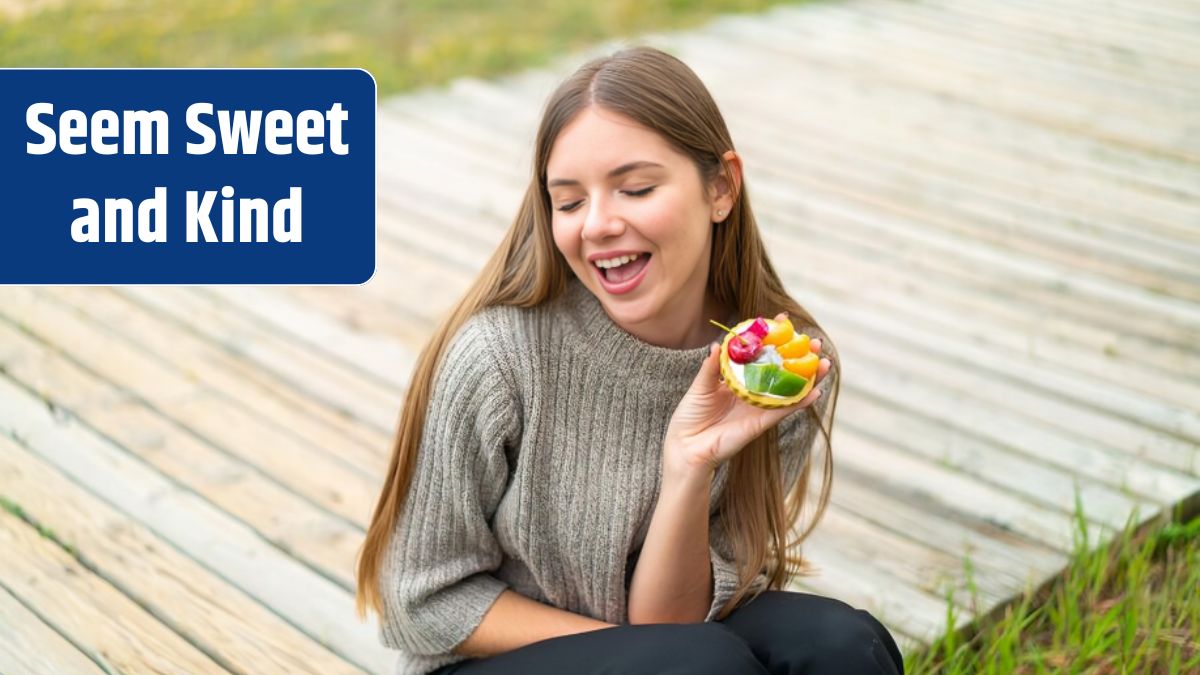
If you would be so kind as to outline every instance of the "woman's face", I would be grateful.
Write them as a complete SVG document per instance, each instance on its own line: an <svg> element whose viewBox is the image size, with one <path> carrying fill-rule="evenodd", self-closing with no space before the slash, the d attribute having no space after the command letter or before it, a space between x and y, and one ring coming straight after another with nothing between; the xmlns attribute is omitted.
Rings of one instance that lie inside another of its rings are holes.
<svg viewBox="0 0 1200 675"><path fill-rule="evenodd" d="M671 330L664 322L696 320L704 307L710 257L712 222L722 220L716 211L729 209L729 199L711 196L692 160L674 149L659 134L618 113L591 106L580 112L560 133L552 147L547 166L547 185L551 203L553 235L557 246L576 275L596 295L616 322L634 334L659 344L685 339L695 327ZM596 262L613 265L636 253L637 258L605 272ZM691 307L690 312L679 312L680 307Z"/></svg>

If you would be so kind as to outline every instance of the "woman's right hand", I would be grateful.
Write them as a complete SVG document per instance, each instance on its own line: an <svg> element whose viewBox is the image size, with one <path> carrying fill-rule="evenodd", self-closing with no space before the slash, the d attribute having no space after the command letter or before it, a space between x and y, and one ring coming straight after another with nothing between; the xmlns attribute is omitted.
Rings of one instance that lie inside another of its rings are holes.
<svg viewBox="0 0 1200 675"><path fill-rule="evenodd" d="M830 360L821 357L813 390L798 403L780 408L766 409L751 405L739 399L720 378L720 343L711 345L708 354L691 386L679 403L669 423L664 443L664 480L689 477L710 471L714 472L724 462L735 455L755 438L791 414L814 403L822 393L817 386L830 367ZM812 339L810 350L820 355L821 339ZM775 318L780 321L786 315L780 314Z"/></svg>

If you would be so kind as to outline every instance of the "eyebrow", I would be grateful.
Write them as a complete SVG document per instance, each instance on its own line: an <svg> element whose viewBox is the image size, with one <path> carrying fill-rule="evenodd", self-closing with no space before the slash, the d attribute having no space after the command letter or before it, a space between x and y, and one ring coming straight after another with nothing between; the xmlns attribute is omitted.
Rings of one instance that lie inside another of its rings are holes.
<svg viewBox="0 0 1200 675"><path fill-rule="evenodd" d="M622 165L610 171L607 175L608 178L613 178L637 169L653 167L660 168L664 168L663 165L648 161L634 161ZM546 188L549 188L566 185L579 185L579 181L571 179L560 179L562 178L549 181Z"/></svg>

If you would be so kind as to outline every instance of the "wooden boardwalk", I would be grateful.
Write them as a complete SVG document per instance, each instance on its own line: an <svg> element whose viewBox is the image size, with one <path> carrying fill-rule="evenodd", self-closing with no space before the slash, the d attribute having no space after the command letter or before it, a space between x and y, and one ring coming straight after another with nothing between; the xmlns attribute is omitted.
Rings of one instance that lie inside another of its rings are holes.
<svg viewBox="0 0 1200 675"><path fill-rule="evenodd" d="M730 122L768 245L791 290L839 342L845 374L835 436L836 477L831 511L806 550L822 571L799 586L874 610L909 649L942 630L948 589L962 623L1061 571L1072 543L1072 510L1078 493L1095 544L1136 513L1140 522L1200 493L1200 5L1195 0L933 0L917 2L865 0L784 8L643 40L679 54L709 85ZM353 615L353 561L385 466L392 430L414 358L437 317L454 303L506 229L523 189L536 115L554 83L581 60L490 82L468 80L380 103L378 273L362 287L241 287L0 288L0 643L0 672L389 672L392 656Z"/></svg>

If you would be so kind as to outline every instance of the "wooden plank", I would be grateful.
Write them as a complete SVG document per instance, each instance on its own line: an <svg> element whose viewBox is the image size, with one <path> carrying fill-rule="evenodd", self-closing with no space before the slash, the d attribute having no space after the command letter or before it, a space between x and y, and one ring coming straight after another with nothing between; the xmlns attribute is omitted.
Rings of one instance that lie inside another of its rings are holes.
<svg viewBox="0 0 1200 675"><path fill-rule="evenodd" d="M927 408L905 403L914 399L906 392L898 392L893 396L876 396L871 393L876 387L863 391L856 385L847 391L847 410L843 424L861 434L938 463L943 466L1017 494L1026 500L1070 513L1074 509L1076 489L1089 517L1118 529L1134 509L1140 507L1143 512L1155 512L1168 503L1167 495L1140 495L1136 498L1123 494L1110 484L1121 484L1121 476L1092 476L1093 472L1076 473L1063 460L1045 461L1053 452L1037 453L1038 447L1018 446L1019 440L1007 447L998 445L966 424L950 426L956 421L953 410L943 419L931 419ZM1010 451L1014 446L1024 452ZM1200 481L1194 481L1193 486L1200 487Z"/></svg>
<svg viewBox="0 0 1200 675"><path fill-rule="evenodd" d="M459 236L454 230L458 228L492 228L487 223L501 223L504 219L497 214L463 215L412 213L413 209L406 207L403 212L391 205L380 208L381 218L392 219L396 227L382 244L418 249L440 265L444 264L448 270L473 278L484 265L503 237L498 236L486 246L463 247L455 241ZM389 183L389 190L395 193L411 191L415 201L423 189L419 184ZM461 203L453 199L437 197L429 206L444 212L446 209L459 207ZM463 177L478 182L487 182L483 179Z"/></svg>
<svg viewBox="0 0 1200 675"><path fill-rule="evenodd" d="M1031 80L1012 79L1000 80L997 71L967 71L961 60L944 61L934 67L917 53L903 59L853 48L862 29L856 25L851 33L847 22L819 8L816 12L790 13L779 12L773 21L756 28L756 46L776 50L785 56L817 62L859 78L891 80L897 84L950 96L1018 118L1084 135L1182 161L1197 161L1196 149L1178 129L1183 120L1177 115L1166 115L1133 101L1100 102L1086 99L1084 91L1072 89L1067 95L1054 95L1055 89ZM748 42L748 35L737 27L752 25L745 19L733 18L712 24L716 32L740 42ZM1154 130L1139 130L1134 121L1141 118L1154 121ZM1107 113L1111 105L1113 114L1096 114L1103 109Z"/></svg>
<svg viewBox="0 0 1200 675"><path fill-rule="evenodd" d="M968 347L948 342L940 344L913 326L885 331L882 317L865 317L860 309L841 307L815 296L807 299L806 306L817 315L846 320L848 329L840 333L839 343L858 349L860 355L882 367L862 372L862 377L883 377L879 371L905 372L928 378L937 387L967 403L973 400L984 405L963 404L955 407L964 415L973 410L988 414L1010 411L1046 427L1066 430L1099 446L1121 451L1179 472L1200 476L1199 449L1186 410L1162 411L1162 419L1152 422L1141 418L1136 409L1126 412L1111 409L1113 404L1098 400L1099 393L1090 393L1083 378L1059 379L1047 369L1012 372L996 361L1000 357L979 355ZM898 349L889 336L904 335L909 349ZM980 357L980 361L973 363L963 360L965 353ZM1108 393L1104 383L1093 383L1098 392ZM931 387L921 387L922 394L935 395ZM885 381L877 380L875 390L882 392ZM941 356L955 356L960 359L957 364ZM1117 392L1111 392L1117 402L1124 398ZM922 345L937 345L937 349L926 348ZM937 356L925 356L927 351Z"/></svg>
<svg viewBox="0 0 1200 675"><path fill-rule="evenodd" d="M878 203L889 211L916 217L931 230L966 235L997 250L1074 269L1194 302L1200 297L1200 275L1195 272L1200 256L1200 246L1191 252L1185 243L1169 252L1163 244L1148 246L1130 242L1118 232L1085 232L1071 225L1072 217L1060 219L1018 202L1019 192L1013 192L1010 198L998 199L939 174L921 172L918 160L897 159L889 167L855 166L843 149L811 147L820 143L806 143L793 150L781 139L750 135L743 143L750 153L766 164L755 177L783 184L839 184L843 194L852 195L858 201ZM876 157L874 165L887 161Z"/></svg>
<svg viewBox="0 0 1200 675"><path fill-rule="evenodd" d="M369 283L352 289L336 287L292 287L287 290L299 299L328 313L343 314L342 321L353 327L362 326L367 332L394 336L415 353L425 345L433 328L446 312L455 305L472 281L478 266L467 272L413 249L403 237L405 231L427 230L436 238L439 227L436 223L408 217L403 224L397 223L398 236L381 238L377 246L381 264L379 271ZM338 308L339 301L346 303L348 307ZM382 311L388 316L378 316Z"/></svg>
<svg viewBox="0 0 1200 675"><path fill-rule="evenodd" d="M1008 24L1029 31L1049 35L1056 39L1094 44L1135 53L1139 60L1152 60L1156 67L1183 70L1200 66L1200 52L1197 48L1193 35L1185 36L1176 31L1164 30L1165 23L1153 21L1154 13L1150 3L1139 9L1136 16L1116 17L1109 15L1111 7L1068 8L1056 3L1043 3L1035 6L1028 3L1014 2L999 6L959 0L934 4L937 9L950 15L965 13ZM1172 18L1171 23L1178 26L1179 20L1178 16ZM1195 19L1194 9L1190 16Z"/></svg>
<svg viewBox="0 0 1200 675"><path fill-rule="evenodd" d="M100 675L105 672L84 654L5 589L0 580L0 625L6 628L0 632L0 672L13 674L26 673L66 673L84 675Z"/></svg>
<svg viewBox="0 0 1200 675"><path fill-rule="evenodd" d="M1007 45L1000 50L980 42L954 43L948 52L942 34L911 30L911 25L886 14L888 6L898 11L899 7L886 2L849 2L823 6L819 12L798 12L791 8L781 8L768 14L771 23L789 29L798 26L819 32L853 25L854 33L843 38L871 44L871 55L885 61L893 55L891 49L902 47L910 49L915 62L927 65L932 59L952 53L954 62L944 61L940 66L977 74L984 72L996 76L1004 74L1024 74L1027 79L1021 86L1053 85L1061 88L1064 96L1080 102L1110 97L1120 110L1123 106L1144 107L1151 114L1161 113L1163 108L1174 107L1181 112L1195 101L1195 91L1189 88L1162 92L1148 87L1145 78L1121 80L1111 76L1111 71L1076 67L1062 59L1046 60ZM941 13L942 17L949 19L956 17L955 13Z"/></svg>
<svg viewBox="0 0 1200 675"><path fill-rule="evenodd" d="M387 144L402 150L406 154L390 166L386 164L386 157L380 156L379 172L381 179L400 173L408 180L417 182L432 195L444 195L462 191L463 177L477 173L507 175L514 170L507 162L499 162L467 150L464 144L453 142L440 142L430 134L418 131L410 124L397 121L395 114L387 111L379 111L380 137L388 139ZM489 189L488 185L471 183L472 195L478 199L492 199L484 204L495 213L514 214L522 196L519 191L515 194L509 191L497 194L489 194L479 191ZM458 173L461 177L451 182L433 182L426 180L426 171L437 168L444 172ZM422 158L420 171L404 170L404 162L412 157L411 153L418 153ZM518 176L525 172L513 173Z"/></svg>
<svg viewBox="0 0 1200 675"><path fill-rule="evenodd" d="M395 389L361 377L353 370L340 366L337 362L321 358L236 312L230 312L215 298L189 289L165 287L122 287L119 292L187 328L201 338L219 345L254 364L255 369L270 373L299 395L319 400L344 416L369 424L378 430L394 430L398 408L398 394Z"/></svg>
<svg viewBox="0 0 1200 675"><path fill-rule="evenodd" d="M1032 154L990 137L964 139L943 131L943 120L953 127L949 110L940 118L906 119L898 114L886 124L857 123L826 109L798 110L784 119L769 107L760 108L738 99L732 99L724 108L739 144L763 136L762 146L808 147L827 156L822 159L844 170L860 170L883 164L885 172L900 165L905 169L892 180L904 174L929 175L995 201L1003 201L1035 217L1121 239L1146 256L1167 257L1193 254L1200 239L1186 224L1200 219L1196 205L1176 195L1123 181L1117 172L1090 171L1087 158L1047 153ZM1098 189L1106 195L1104 200L1087 199ZM1172 254L1170 243L1181 243L1185 250Z"/></svg>
<svg viewBox="0 0 1200 675"><path fill-rule="evenodd" d="M1102 176L1165 198L1180 197L1193 198L1200 194L1188 165L1054 127L1048 127L959 100L881 80L859 82L805 60L787 61L787 81L802 83L795 87L755 86L757 109L765 116L776 118L782 126L793 116L827 119L827 126L840 124L854 128L881 130L905 128L937 130L937 134L968 145L994 148L1010 155L1072 164L1074 173ZM712 90L723 109L734 104L738 97L721 93L753 85L745 73L754 73L753 64L761 68L762 51L751 44L736 43L703 32L676 37L672 43ZM889 110L886 120L865 113L881 109ZM713 46L721 46L721 59L713 57ZM807 104L807 100L820 100L820 107ZM739 64L745 64L740 71L731 70Z"/></svg>
<svg viewBox="0 0 1200 675"><path fill-rule="evenodd" d="M1106 327L1094 327L1047 307L1018 303L1016 298L1000 296L981 284L937 284L942 280L933 274L915 275L896 264L855 254L855 240L823 235L822 255L807 262L815 279L832 278L822 291L879 311L901 316L907 321L918 320L936 330L981 345L1024 354L1026 358L1047 360L1058 366L1094 377L1109 378L1114 371L1125 372L1124 383L1133 391L1184 406L1195 400L1196 377L1200 377L1200 358L1185 349L1158 344L1122 331L1112 322ZM796 241L808 238L812 227L806 219L792 237L770 230L764 234L774 255L778 257L805 251Z"/></svg>
<svg viewBox="0 0 1200 675"><path fill-rule="evenodd" d="M851 344L844 353L862 375L850 389L855 392L861 387L861 398L877 412L864 411L864 418L915 439L923 438L915 432L927 423L909 416L909 412L937 424L923 433L937 433L940 440L925 447L924 452L937 453L941 461L953 462L952 458L979 447L980 442L993 448L980 455L1000 452L1029 458L1036 463L1054 466L1084 480L1085 486L1093 481L1108 486L1133 499L1166 500L1173 495L1183 495L1196 487L1196 478L1179 471L1146 463L1138 452L1084 438L1077 431L1054 426L1040 416L1036 422L1020 408L1001 409L936 383L919 381L921 371L897 371L893 363L886 360L874 360L869 355L873 347ZM1121 501L1111 496L1103 499L1117 512ZM1150 436L1146 443L1155 444L1157 440ZM833 334L847 335L845 330Z"/></svg>
<svg viewBox="0 0 1200 675"><path fill-rule="evenodd" d="M226 669L235 672L363 673L322 647L194 561L176 550L131 518L114 510L10 439L0 435L0 470L6 498L20 505L29 520L54 532L57 539L78 551L78 557L87 560L88 570L111 585Z"/></svg>
<svg viewBox="0 0 1200 675"><path fill-rule="evenodd" d="M110 672L195 673L226 673L223 668L104 580L98 577L50 540L44 538L33 528L5 510L0 510L0 568L4 568L3 588L26 606L35 606L44 621L86 651L91 660Z"/></svg>
<svg viewBox="0 0 1200 675"><path fill-rule="evenodd" d="M955 11L946 11L929 3L907 3L903 5L879 2L871 4L871 15L899 24L913 26L951 38L962 38L970 46L981 45L1003 48L1014 54L1023 54L1043 59L1050 64L1067 64L1096 74L1128 81L1138 81L1173 87L1187 87L1187 69L1175 69L1161 61L1150 63L1130 59L1129 53L1077 39L1078 33L1065 39L1029 30L1028 25L1019 21L1015 23L993 13L974 13L964 3L956 3Z"/></svg>
<svg viewBox="0 0 1200 675"><path fill-rule="evenodd" d="M394 198L380 200L379 213L381 228L380 245L399 245L415 254L419 254L456 274L474 274L485 264L490 248L462 244L456 240L462 235L443 225L438 217L428 217L423 214L414 214L412 204L415 200L400 201L395 194L406 190L418 191L415 187L380 175L381 189L386 189ZM447 202L443 201L436 195L430 195L432 208L445 208Z"/></svg>
<svg viewBox="0 0 1200 675"><path fill-rule="evenodd" d="M0 420L0 434L19 438L23 446L116 509L134 519L179 550L282 617L306 635L353 664L375 673L390 672L395 660L378 642L378 624L363 625L354 615L352 594L268 543L246 525L127 454L122 449L85 428L66 411L56 407L53 413L44 402L5 378L0 378L0 409L7 413ZM49 597L32 602L37 606L53 606ZM20 598L24 591L8 586ZM9 547L0 546L0 557ZM105 621L92 619L88 625Z"/></svg>
<svg viewBox="0 0 1200 675"><path fill-rule="evenodd" d="M818 236L832 248L841 248L847 255L877 259L871 267L895 270L902 276L894 277L902 287L925 289L937 283L963 288L962 297L990 297L1016 308L1029 308L1037 313L1067 316L1074 322L1099 329L1119 329L1124 336L1136 336L1136 342L1153 344L1189 370L1196 369L1196 358L1187 347L1192 331L1180 328L1170 317L1142 312L1134 316L1115 313L1112 306L1063 293L1061 282L1030 279L981 266L972 267L964 261L948 257L942 251L928 252L919 245L900 240L885 228L870 225L838 209L826 209L823 200L811 198L801 202L791 200L768 185L758 185L755 210L768 225L767 233L776 242L790 237L796 239ZM874 292L873 288L860 282L856 286L864 295ZM1150 325L1161 330L1157 334L1149 332ZM1122 316L1119 324L1113 316Z"/></svg>
<svg viewBox="0 0 1200 675"><path fill-rule="evenodd" d="M896 171L898 164L907 173L927 174L1027 212L1070 224L1069 233L1081 233L1073 242L1109 241L1109 234L1120 239L1121 248L1141 250L1144 246L1146 255L1183 257L1179 237L1152 234L1159 227L1174 235L1187 234L1180 225L1188 219L1200 222L1200 209L1185 203L1167 201L1147 192L1132 193L1132 188L1122 181L1099 181L1061 159L1043 157L1036 161L1008 155L993 145L981 145L978 138L958 139L929 129L930 119L922 118L913 125L846 124L846 116L830 115L823 106L792 106L785 116L775 116L757 99L731 96L724 100L722 107L742 153L755 168L765 163L757 159L760 149L747 153L750 139L762 138L761 149L777 149L782 156L799 160L811 157L820 166L830 165L847 171L882 164L881 171ZM499 137L514 138L511 129L525 121L507 120L510 108L479 109L493 99L489 97L476 101L448 101L437 110L437 119L479 123L482 116L492 117L489 128ZM1103 189L1109 198L1101 202L1085 197ZM1036 193L1035 204L1016 197L1022 194ZM1183 249L1200 252L1200 243ZM1014 217L1015 224L1022 224L1027 219ZM1029 228L1034 234L1047 228ZM1107 236L1082 237L1082 233Z"/></svg>
<svg viewBox="0 0 1200 675"><path fill-rule="evenodd" d="M107 289L93 288L61 287L39 292L67 305L79 315L89 318L107 333L140 346L143 354L157 359L234 401L297 437L305 439L371 473L382 474L388 461L385 455L389 440L385 434L364 425L356 424L323 405L305 397L288 396L286 385L183 329L178 325Z"/></svg>
<svg viewBox="0 0 1200 675"><path fill-rule="evenodd" d="M835 51L828 45L811 47L783 26L774 26L765 38L751 44L736 34L705 31L704 38L724 45L735 43L731 48L766 52L765 59L772 63L788 63L789 78L808 78L806 71L826 71L825 79L861 81L863 85L854 94L871 91L881 94L890 113L902 114L903 108L910 100L939 99L949 105L1001 120L1006 127L1017 121L1022 127L1046 129L1058 136L1084 137L1097 146L1155 157L1164 162L1183 164L1196 162L1195 150L1179 144L1187 139L1177 124L1161 124L1155 131L1139 130L1133 120L1117 115L1105 115L1094 109L1053 96L1031 97L1020 91L1007 92L1004 88L979 87L953 72L906 64L906 59L875 62L865 55L869 46L848 42ZM774 92L764 90L763 95L769 100L788 93L787 88ZM806 87L801 105L806 104L813 92ZM706 81L713 81L712 69L701 74ZM724 29L729 21L714 23Z"/></svg>
<svg viewBox="0 0 1200 675"><path fill-rule="evenodd" d="M261 470L316 505L362 528L373 507L373 496L377 488L377 478L311 444L263 421L244 409L159 362L143 358L136 346L106 334L83 318L18 286L0 294L0 314L18 318L32 332L95 372L132 393L191 432Z"/></svg>
<svg viewBox="0 0 1200 675"><path fill-rule="evenodd" d="M782 231L808 231L818 220L838 222L839 233L827 233L830 243L843 243L860 251L886 244L892 246L893 254L889 262L896 267L918 263L933 273L974 282L975 286L985 286L979 270L987 270L991 279L989 285L995 292L1035 300L1040 304L1067 307L1086 304L1106 310L1119 306L1130 313L1132 329L1143 335L1149 333L1137 323L1145 321L1161 329L1159 344L1186 346L1196 333L1194 310L1181 301L1168 299L1158 306L1144 306L1142 299L1158 303L1145 291L1124 286L1119 282L1099 279L1059 265L1040 264L993 250L970 239L929 232L920 218L888 211L879 204L859 201L860 193L848 193L837 190L823 191L830 184L814 184L802 199L772 181L760 181L756 186L756 209L763 219ZM1100 312L1075 309L1076 315L1094 320ZM948 258L948 250L961 243L962 255L957 258Z"/></svg>
<svg viewBox="0 0 1200 675"><path fill-rule="evenodd" d="M1070 432L1059 436L1069 445L1071 436L1088 441L1099 448L1109 448L1117 453L1151 461L1171 471L1196 475L1196 443L1146 428L1142 425L1085 407L1078 399L1043 393L1031 386L1039 379L1024 373L1018 375L1029 383L999 381L1000 376L981 373L961 364L957 367L925 356L914 350L902 351L891 347L884 338L863 339L853 330L842 331L839 343L849 345L877 365L875 369L862 374L872 382L873 390L883 395L893 378L878 374L879 369L920 374L934 382L928 385L915 381L910 393L933 396L943 403L962 401L954 407L961 415L972 415L971 419L961 418L964 424L986 424L982 417L997 413L1004 419L1015 416L1039 423L1030 428L1057 429ZM820 301L809 301L811 306L828 310ZM1139 490L1157 484L1152 480L1142 485ZM1050 440L1054 436L1042 436L1042 440ZM953 374L957 379L947 380Z"/></svg>
<svg viewBox="0 0 1200 675"><path fill-rule="evenodd" d="M409 189L409 198L396 200L401 212L419 208L418 201L433 206L448 202L461 202L468 206L461 215L472 227L457 227L444 234L460 240L465 247L472 241L489 250L501 240L504 228L516 212L525 187L519 173L499 173L497 169L460 159L472 151L456 143L445 141L434 142L428 135L420 135L408 130L402 134L398 131L381 137L391 144L402 143L412 151L432 155L456 155L451 162L448 157L440 161L423 163L419 172L381 166L379 174L380 188L395 199L406 185ZM389 123L391 129L408 129L408 124ZM479 180L480 176L499 177L489 180ZM470 191L461 190L460 185L470 185Z"/></svg>
<svg viewBox="0 0 1200 675"><path fill-rule="evenodd" d="M1062 280L1072 274L1083 277L1077 288L1068 288L1072 296L1084 294L1120 303L1147 317L1160 316L1159 323L1170 321L1169 326L1183 324L1194 329L1187 317L1192 314L1186 302L1160 296L1166 289L1159 281L1152 280L1149 288L1138 288L1127 285L1119 268L1111 268L1118 278L1104 279L1083 273L1072 265L1052 264L1003 251L979 241L970 230L941 217L931 218L929 214L879 199L868 190L858 190L844 185L837 179L790 174L791 185L799 184L807 188L804 200L784 188L783 176L768 173L764 180L754 183L765 187L756 192L756 205L760 200L767 207L810 203L817 197L823 198L819 208L829 212L831 217L848 216L851 223L871 223L873 230L885 230L883 234L923 244L928 243L934 253L942 253L946 247L962 241L972 241L966 253L973 264L999 268L995 272L1013 277L1014 282L1063 285ZM1045 268L1039 273L1031 271L1036 264ZM913 232L895 232L901 225ZM960 238L953 230L963 232L968 237ZM942 232L928 228L935 223ZM1146 307L1145 301L1161 306ZM797 214L786 222L796 222ZM824 208L836 204L836 210ZM1173 335L1167 339L1180 339ZM1100 264L1092 261L1089 266Z"/></svg>
<svg viewBox="0 0 1200 675"><path fill-rule="evenodd" d="M879 490L899 496L909 502L937 512L957 513L956 517L987 523L1010 534L1023 537L1060 552L1071 551L1073 527L1070 517L1060 511L1052 510L928 461L914 457L856 433L850 429L839 431L836 461L840 460L842 466L858 474L860 480L872 483ZM1089 543L1096 546L1105 540L1098 527L1089 529Z"/></svg>
<svg viewBox="0 0 1200 675"><path fill-rule="evenodd" d="M680 55L704 80L734 127L738 119L729 113L736 108L749 109L785 129L794 120L825 120L823 127L832 130L848 127L859 133L899 131L898 138L906 145L914 143L914 135L922 137L919 148L928 140L950 139L962 147L987 150L1022 159L1032 159L1031 166L1069 165L1071 169L1056 172L1056 181L1071 181L1077 176L1103 175L1113 179L1105 184L1115 190L1142 188L1145 194L1167 199L1180 195L1197 196L1200 190L1191 176L1180 175L1176 165L1086 138L1044 128L915 90L876 83L866 86L802 61L772 61L774 68L763 68L762 52L750 44L734 43L705 31L666 35L654 43ZM534 121L541 103L533 92L495 82L490 93L481 99L478 90L484 84L473 83L461 92L471 97L464 101L445 100L448 111L479 120L479 124L519 137ZM885 122L876 115L863 114L884 107L890 111ZM740 93L753 86L757 94L750 99ZM784 99L797 95L805 97L786 106ZM928 134L931 120L937 120L935 137ZM507 98L508 104L502 107L496 101Z"/></svg>
<svg viewBox="0 0 1200 675"><path fill-rule="evenodd" d="M257 531L258 535L351 592L357 586L352 573L357 549L362 541L364 531L313 506L265 474L183 431L155 410L8 325L0 321L0 370L25 390L37 392L39 397L122 447L127 452L178 485L188 489Z"/></svg>
<svg viewBox="0 0 1200 675"><path fill-rule="evenodd" d="M819 594L839 599L856 607L867 609L893 632L927 642L944 632L947 601L906 585L866 564L861 560L845 552L835 530L816 530L805 543L803 553L812 564L816 574L792 579L790 589L810 589ZM957 625L961 626L970 620L970 612L964 609Z"/></svg>
<svg viewBox="0 0 1200 675"><path fill-rule="evenodd" d="M1069 560L1066 555L981 521L972 519L956 511L936 511L925 505L914 504L887 492L876 489L872 483L862 481L860 476L842 466L835 439L835 478L830 499L842 509L878 526L962 560L964 565L969 560L979 584L987 584L1007 592L1007 598L1018 594L1064 567Z"/></svg>
<svg viewBox="0 0 1200 675"><path fill-rule="evenodd" d="M1033 360L1029 369L1022 369L1018 351L1008 352L978 348L965 341L946 339L921 327L912 327L905 333L897 319L881 317L850 307L842 316L855 319L860 325L870 322L872 331L878 334L904 335L903 339L916 341L927 351L935 353L945 361L961 365L970 360L978 370L1001 379L1008 377L1062 399L1072 401L1072 407L1087 408L1108 414L1107 418L1128 428L1145 443L1162 435L1173 437L1160 439L1165 447L1175 449L1162 454L1173 458L1163 462L1188 472L1194 464L1191 460L1200 437L1200 422L1196 413L1185 404L1170 405L1122 388L1120 369L1114 368L1106 374L1089 375L1078 372L1070 372L1054 363ZM1090 412L1074 416L1069 422L1095 418ZM1134 424L1156 432L1151 434L1131 430ZM942 370L948 375L942 382L949 382L949 372Z"/></svg>
<svg viewBox="0 0 1200 675"><path fill-rule="evenodd" d="M236 309L276 333L322 354L322 358L337 358L345 365L353 367L360 376L374 379L377 383L397 389L405 387L416 357L412 350L384 336L361 333L293 300L284 294L257 287L228 287L210 286L203 291L230 309Z"/></svg>
<svg viewBox="0 0 1200 675"><path fill-rule="evenodd" d="M1122 382L1129 390L1185 408L1200 397L1196 378L1200 377L1200 358L1191 352L1161 346L1117 332L1114 327L1098 330L1043 308L1025 306L973 289L957 289L928 282L917 284L893 267L846 253L836 246L826 245L808 264L813 280L833 279L820 285L823 293L874 311L901 316L907 321L919 321L938 333L1000 352L1019 353L1026 362L1049 362L1057 367L1101 379L1111 378L1113 372L1122 372ZM794 238L770 233L766 237L773 254L784 258L804 252Z"/></svg>
<svg viewBox="0 0 1200 675"><path fill-rule="evenodd" d="M992 576L976 580L976 589L969 588L962 559L948 554L924 542L917 542L899 535L835 504L829 507L818 528L826 538L842 552L883 573L939 599L951 598L957 607L975 614L1007 599L1012 591Z"/></svg>
<svg viewBox="0 0 1200 675"><path fill-rule="evenodd" d="M1194 0L1157 0L1153 3L1138 2L1134 0L1106 0L1102 4L1082 2L1078 0L1055 0L1054 10L1067 16L1094 15L1095 10L1099 10L1100 16L1125 21L1125 27L1149 25L1165 29L1173 29L1184 37L1191 35L1193 39L1195 35L1183 29L1193 27L1200 28L1200 9L1195 4Z"/></svg>
<svg viewBox="0 0 1200 675"><path fill-rule="evenodd" d="M978 275L983 271L1011 285L1015 291L1037 288L1052 290L1065 304L1099 306L1111 313L1117 308L1130 312L1129 320L1158 318L1158 324L1171 332L1163 339L1183 346L1200 334L1200 316L1194 303L1161 296L1111 280L1083 274L1065 267L1031 260L997 251L967 237L930 231L909 215L890 211L882 204L861 201L861 195L841 193L840 189L832 187L824 194L815 190L806 191L802 200L793 192L763 182L755 192L756 210L786 226L804 222L793 212L797 206L805 209L805 219L827 218L854 230L857 244L868 247L870 238L893 245L893 258L909 263L929 264L933 268L954 269Z"/></svg>

